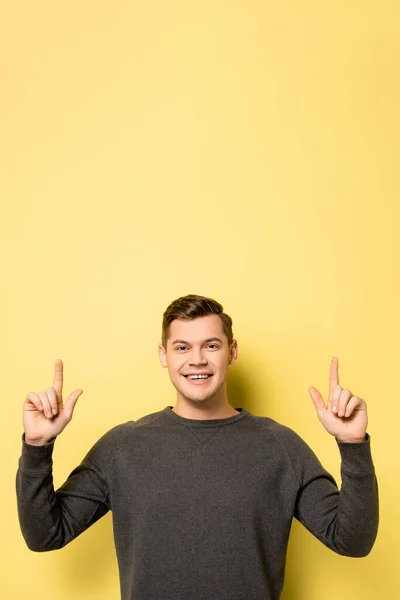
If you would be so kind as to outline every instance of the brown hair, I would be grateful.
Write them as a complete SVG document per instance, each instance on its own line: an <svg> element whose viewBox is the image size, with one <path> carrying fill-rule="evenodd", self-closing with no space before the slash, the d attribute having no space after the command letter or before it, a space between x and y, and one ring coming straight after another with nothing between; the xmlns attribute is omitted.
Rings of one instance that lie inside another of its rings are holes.
<svg viewBox="0 0 400 600"><path fill-rule="evenodd" d="M232 321L230 316L223 312L223 306L215 300L207 297L191 294L174 300L167 308L163 314L162 329L162 344L165 350L167 342L169 325L176 319L189 320L208 315L215 314L220 316L222 323L224 332L228 339L229 344L233 342Z"/></svg>

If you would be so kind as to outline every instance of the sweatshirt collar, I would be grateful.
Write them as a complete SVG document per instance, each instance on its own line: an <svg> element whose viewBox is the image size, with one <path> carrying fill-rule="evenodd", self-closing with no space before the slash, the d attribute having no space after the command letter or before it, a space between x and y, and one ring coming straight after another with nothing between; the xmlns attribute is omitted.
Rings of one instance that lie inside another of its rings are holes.
<svg viewBox="0 0 400 600"><path fill-rule="evenodd" d="M173 411L171 406L167 406L163 411L165 415L179 424L188 426L193 427L217 427L227 425L235 422L241 419L250 414L246 409L239 407L234 409L240 412L230 417L217 419L207 419L203 420L197 419L190 419L183 417L179 415Z"/></svg>

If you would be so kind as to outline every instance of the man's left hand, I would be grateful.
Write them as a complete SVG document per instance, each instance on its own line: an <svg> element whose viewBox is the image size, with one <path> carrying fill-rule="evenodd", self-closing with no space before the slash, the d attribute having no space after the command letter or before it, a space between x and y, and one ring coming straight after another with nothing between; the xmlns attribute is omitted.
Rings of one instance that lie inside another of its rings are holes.
<svg viewBox="0 0 400 600"><path fill-rule="evenodd" d="M319 418L326 430L340 442L353 443L358 443L366 440L366 432L368 420L366 402L360 398L353 395L351 391L342 388L339 384L338 362L338 358L333 358L331 362L330 371L330 376L329 397L326 405L321 395L317 389L313 387L309 387L309 392L315 406Z"/></svg>

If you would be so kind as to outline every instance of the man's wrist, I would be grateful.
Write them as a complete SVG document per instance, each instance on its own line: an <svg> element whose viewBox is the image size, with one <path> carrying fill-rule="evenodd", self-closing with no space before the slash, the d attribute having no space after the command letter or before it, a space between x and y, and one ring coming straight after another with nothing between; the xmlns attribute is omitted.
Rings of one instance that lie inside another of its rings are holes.
<svg viewBox="0 0 400 600"><path fill-rule="evenodd" d="M55 438L45 439L30 439L25 436L24 437L24 442L29 445L36 446L43 446L48 444Z"/></svg>
<svg viewBox="0 0 400 600"><path fill-rule="evenodd" d="M363 435L365 436L361 438L342 438L336 437L337 442L342 443L362 443L366 441L367 441L367 435Z"/></svg>

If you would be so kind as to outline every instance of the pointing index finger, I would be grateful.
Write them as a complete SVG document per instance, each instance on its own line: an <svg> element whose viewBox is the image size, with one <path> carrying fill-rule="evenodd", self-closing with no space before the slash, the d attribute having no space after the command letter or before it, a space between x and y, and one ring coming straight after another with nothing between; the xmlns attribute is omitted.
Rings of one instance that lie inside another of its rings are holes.
<svg viewBox="0 0 400 600"><path fill-rule="evenodd" d="M338 360L338 358L336 357L331 360L330 371L330 393L332 393L334 388L339 384Z"/></svg>
<svg viewBox="0 0 400 600"><path fill-rule="evenodd" d="M55 367L54 380L53 385L57 395L57 397L62 397L63 377L63 364L62 362L59 358L55 363Z"/></svg>

